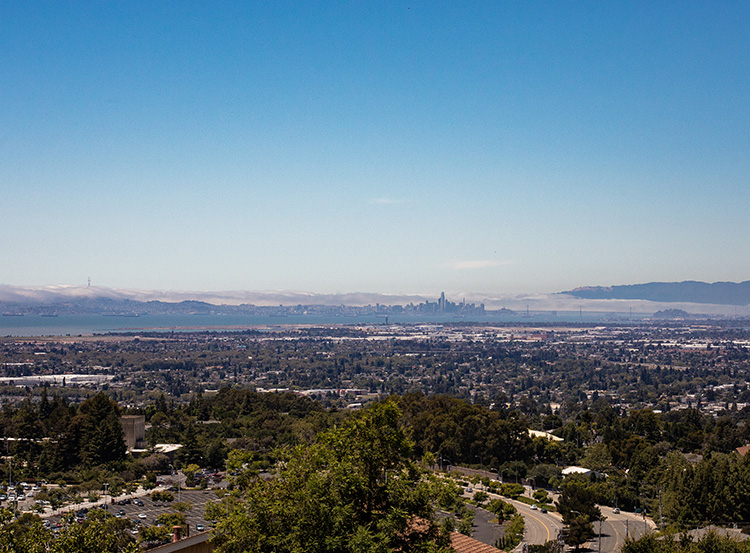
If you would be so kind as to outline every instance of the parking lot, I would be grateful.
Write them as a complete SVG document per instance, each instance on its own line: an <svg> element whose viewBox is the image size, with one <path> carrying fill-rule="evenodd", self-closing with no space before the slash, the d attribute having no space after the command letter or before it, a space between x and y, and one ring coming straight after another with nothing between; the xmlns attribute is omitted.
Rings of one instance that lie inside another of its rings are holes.
<svg viewBox="0 0 750 553"><path fill-rule="evenodd" d="M138 526L147 527L155 525L158 516L164 513L177 513L171 506L178 501L178 492L173 492L175 502L155 502L147 495L124 500L123 499L106 505L108 516L116 516L129 519ZM193 507L185 513L191 534L199 532L201 524L206 531L212 526L205 518L204 513L205 506L208 501L218 501L217 496L213 490L183 490L179 492L180 501L189 504ZM50 527L55 527L61 519L60 515L49 516ZM76 512L76 508L65 509L65 513ZM96 505L100 507L104 504L100 502ZM142 506L137 504L136 501L142 502Z"/></svg>

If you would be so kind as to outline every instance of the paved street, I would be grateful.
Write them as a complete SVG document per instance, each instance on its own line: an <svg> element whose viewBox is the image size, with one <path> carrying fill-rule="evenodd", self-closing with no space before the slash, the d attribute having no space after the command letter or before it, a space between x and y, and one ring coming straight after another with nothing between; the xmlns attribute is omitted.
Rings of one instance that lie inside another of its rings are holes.
<svg viewBox="0 0 750 553"><path fill-rule="evenodd" d="M472 529L471 537L477 540L490 545L494 545L503 534L502 528L500 524L496 522L491 522L497 520L497 515L482 508L475 508L474 526Z"/></svg>
<svg viewBox="0 0 750 553"><path fill-rule="evenodd" d="M646 531L654 528L653 522L649 519L644 520L644 517L631 513L624 513L614 514L612 508L604 506L600 506L601 511L606 520L601 523L601 551L605 553L616 553L620 551L623 545L626 536L637 538L643 535ZM598 551L598 537L590 544L590 548ZM594 524L594 530L598 533L600 529L600 525L598 522Z"/></svg>
<svg viewBox="0 0 750 553"><path fill-rule="evenodd" d="M525 523L525 527L524 542L530 544L543 544L547 541L557 539L558 534L563 526L561 518L557 513L543 513L539 510L534 510L528 505L522 502L501 498L514 505L520 514L524 517Z"/></svg>
<svg viewBox="0 0 750 553"><path fill-rule="evenodd" d="M615 514L612 508L600 505L601 512L605 519L600 526L598 522L594 524L595 538L587 544L589 550L605 553L619 553L627 536L638 538L648 531L655 528L653 521L636 514L623 512ZM549 540L555 540L563 527L562 520L558 513L543 513L539 510L532 509L530 505L519 501L512 500L494 493L488 493L491 499L500 498L514 505L525 520L525 531L523 543L527 543L531 545L542 544ZM485 543L494 544L493 538L494 534L499 534L499 528L493 528L491 523L483 519L487 517L476 516L475 521L475 528L472 536ZM471 497L474 493L465 493L465 497ZM526 494L531 494L531 489L527 488Z"/></svg>

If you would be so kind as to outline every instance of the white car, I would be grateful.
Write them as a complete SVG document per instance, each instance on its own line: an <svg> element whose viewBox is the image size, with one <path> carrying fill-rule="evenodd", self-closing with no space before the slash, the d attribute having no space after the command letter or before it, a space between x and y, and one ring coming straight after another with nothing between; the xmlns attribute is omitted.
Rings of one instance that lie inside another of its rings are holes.
<svg viewBox="0 0 750 553"><path fill-rule="evenodd" d="M138 516L138 518L142 519L146 519L147 517L148 516L144 513L139 513Z"/></svg>
<svg viewBox="0 0 750 553"><path fill-rule="evenodd" d="M537 510L538 509L537 505L533 504L532 504L530 508L533 510Z"/></svg>

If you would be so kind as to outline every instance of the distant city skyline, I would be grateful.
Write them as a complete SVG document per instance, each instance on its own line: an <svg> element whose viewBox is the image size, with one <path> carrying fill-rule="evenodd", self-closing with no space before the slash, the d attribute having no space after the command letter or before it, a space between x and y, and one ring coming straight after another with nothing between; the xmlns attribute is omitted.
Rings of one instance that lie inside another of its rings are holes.
<svg viewBox="0 0 750 553"><path fill-rule="evenodd" d="M59 285L51 286L15 286L0 284L0 313L34 313L41 314L79 312L125 312L144 309L131 306L127 302L163 302L176 306L183 302L197 302L219 306L257 306L267 308L307 306L325 306L333 308L356 307L405 307L409 313L459 313L474 315L483 313L485 309L495 311L507 309L521 313L535 312L560 313L607 313L625 316L649 315L661 310L680 309L697 316L750 317L750 303L746 299L748 282L728 287L732 292L720 299L721 293L727 294L727 287L717 289L713 286L685 289L679 286L669 286L662 290L661 299L655 296L651 287L636 286L631 288L640 289L646 295L627 299L592 295L582 297L567 293L548 293L492 294L485 293L393 294L360 292L325 294L290 290L244 291L204 291L112 288L86 285L80 286ZM146 311L161 312L162 307L145 305ZM180 310L191 312L194 308L184 308Z"/></svg>
<svg viewBox="0 0 750 553"><path fill-rule="evenodd" d="M739 2L699 3L396 3L167 3L82 1L74 3L5 2L0 12L0 284L23 286L74 285L149 290L293 290L323 294L364 292L400 295L460 295L547 294L579 287L690 280L739 282L750 279L748 251L750 190L750 5Z"/></svg>

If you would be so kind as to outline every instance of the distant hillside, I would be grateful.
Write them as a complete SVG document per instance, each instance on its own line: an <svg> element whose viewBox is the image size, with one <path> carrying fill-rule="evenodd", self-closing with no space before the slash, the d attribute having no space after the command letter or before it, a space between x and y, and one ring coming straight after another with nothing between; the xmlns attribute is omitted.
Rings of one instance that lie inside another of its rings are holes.
<svg viewBox="0 0 750 553"><path fill-rule="evenodd" d="M0 303L10 308L16 306L22 309L35 306L53 306L70 303L81 304L103 301L110 301L112 305L105 305L105 310L115 309L122 311L141 308L141 303L154 301L172 304L188 302L176 309L182 311L203 311L211 309L206 304L213 306L231 306L250 305L274 307L312 304L334 306L348 305L357 306L380 304L385 305L419 303L429 300L434 302L437 296L401 295L370 293L346 293L326 294L286 290L256 291L192 291L119 289L100 286L53 285L39 286L16 286L0 284ZM467 297L465 293L455 293L456 297L462 298ZM473 300L478 303L482 303L486 300L482 297ZM159 306L151 306L159 310ZM117 302L124 302L117 306ZM97 313L100 309L95 307Z"/></svg>
<svg viewBox="0 0 750 553"><path fill-rule="evenodd" d="M679 309L669 309L667 310L661 310L652 315L652 319L688 319L693 318L693 315L683 310Z"/></svg>
<svg viewBox="0 0 750 553"><path fill-rule="evenodd" d="M218 314L232 314L243 313L247 306L217 306L198 301L185 301L172 303L157 301L142 302L137 300L101 297L87 298L69 298L65 301L48 301L41 303L0 301L0 310L4 315L11 314L37 314L46 315L53 314L57 315L74 314L133 315Z"/></svg>
<svg viewBox="0 0 750 553"><path fill-rule="evenodd" d="M660 282L630 285L583 287L561 293L584 299L609 299L646 300L658 302L683 302L728 305L750 305L750 280L739 283L727 282L708 283L695 281L685 281L683 282Z"/></svg>

